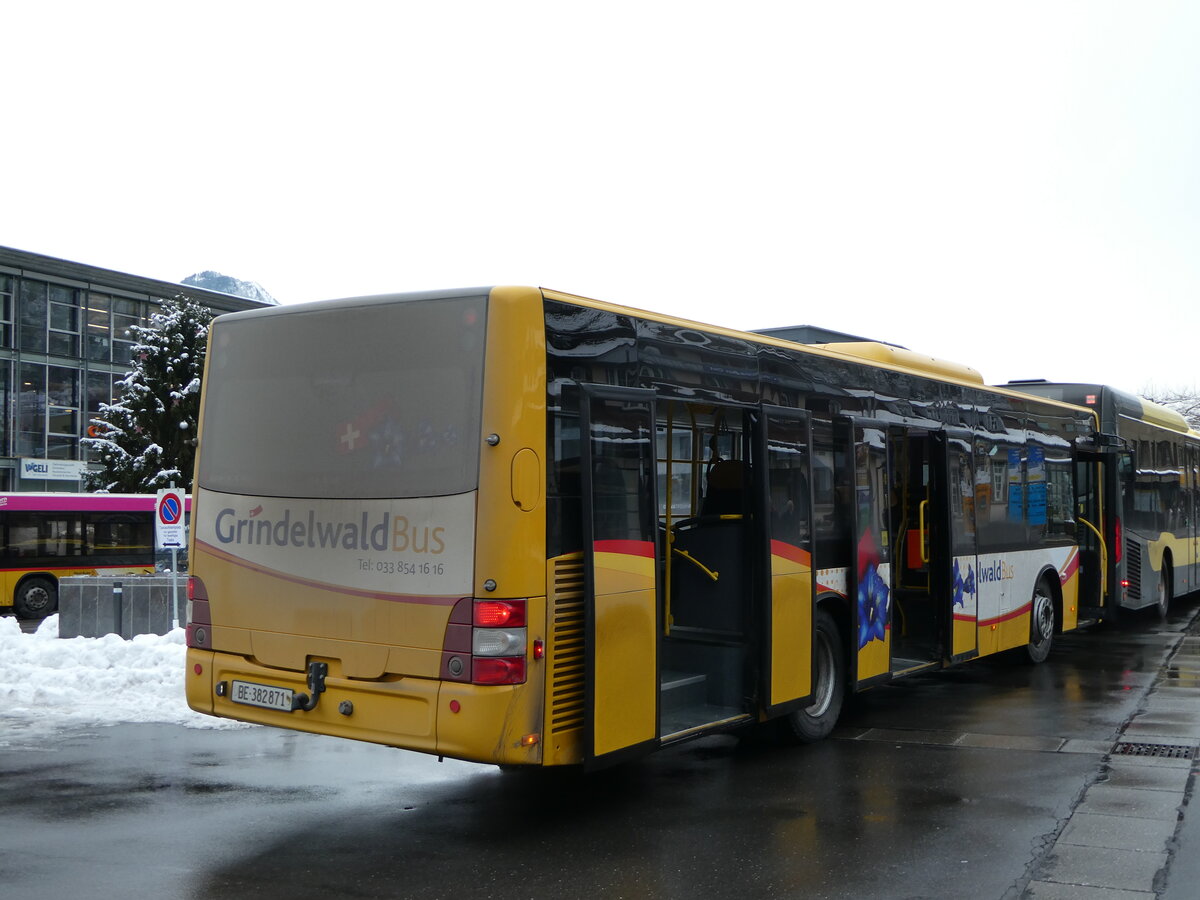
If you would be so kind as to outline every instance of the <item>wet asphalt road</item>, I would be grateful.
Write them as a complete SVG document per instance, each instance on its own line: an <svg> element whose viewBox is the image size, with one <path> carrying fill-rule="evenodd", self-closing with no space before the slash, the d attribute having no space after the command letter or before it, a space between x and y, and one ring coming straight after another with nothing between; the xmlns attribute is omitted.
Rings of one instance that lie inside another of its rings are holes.
<svg viewBox="0 0 1200 900"><path fill-rule="evenodd" d="M1152 684L1168 651L1200 607L1200 597L1179 601L1166 627L1146 617L1128 625L1064 637L1048 663L1036 668L992 659L877 689L855 698L835 739L808 748L785 748L766 741L718 737L672 748L633 765L587 777L562 772L515 774L356 743L257 728L213 731L166 726L127 726L59 734L53 742L16 739L0 752L0 892L4 899L143 896L161 898L610 897L1019 898L1085 791L1101 777L1105 754Z"/></svg>

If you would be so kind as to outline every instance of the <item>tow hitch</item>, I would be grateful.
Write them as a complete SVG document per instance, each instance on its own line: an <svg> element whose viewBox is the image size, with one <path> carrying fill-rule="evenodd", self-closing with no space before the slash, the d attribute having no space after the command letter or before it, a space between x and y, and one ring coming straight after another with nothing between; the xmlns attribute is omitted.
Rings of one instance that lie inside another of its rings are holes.
<svg viewBox="0 0 1200 900"><path fill-rule="evenodd" d="M309 693L299 693L294 696L292 702L292 709L296 711L310 711L316 707L320 694L325 691L325 681L328 671L328 663L314 661L309 663L307 671L307 684Z"/></svg>

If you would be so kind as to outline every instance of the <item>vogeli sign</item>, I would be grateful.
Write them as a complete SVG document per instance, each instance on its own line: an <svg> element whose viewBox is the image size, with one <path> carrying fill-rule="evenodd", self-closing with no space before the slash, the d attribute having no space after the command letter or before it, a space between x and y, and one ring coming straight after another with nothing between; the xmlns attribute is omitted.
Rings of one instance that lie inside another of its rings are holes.
<svg viewBox="0 0 1200 900"><path fill-rule="evenodd" d="M79 461L21 458L21 477L28 479L35 479L77 481L83 477L86 471L86 464Z"/></svg>

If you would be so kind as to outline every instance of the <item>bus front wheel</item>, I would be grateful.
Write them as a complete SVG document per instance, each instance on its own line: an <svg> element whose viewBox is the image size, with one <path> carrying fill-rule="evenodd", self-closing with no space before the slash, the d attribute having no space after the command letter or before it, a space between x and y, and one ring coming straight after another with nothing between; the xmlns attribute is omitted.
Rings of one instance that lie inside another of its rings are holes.
<svg viewBox="0 0 1200 900"><path fill-rule="evenodd" d="M814 652L816 656L816 682L814 686L812 703L785 716L780 723L784 737L792 742L811 743L826 738L837 722L844 699L846 663L839 630L833 618L827 611L818 610L814 625Z"/></svg>
<svg viewBox="0 0 1200 900"><path fill-rule="evenodd" d="M1035 663L1044 662L1048 657L1052 646L1055 627L1055 606L1052 593L1043 582L1039 582L1034 591L1031 604L1031 627L1030 640L1026 647L1026 651L1029 661Z"/></svg>
<svg viewBox="0 0 1200 900"><path fill-rule="evenodd" d="M57 610L57 590L54 582L44 577L36 576L27 579L19 586L14 597L14 608L18 618L27 619L42 619Z"/></svg>

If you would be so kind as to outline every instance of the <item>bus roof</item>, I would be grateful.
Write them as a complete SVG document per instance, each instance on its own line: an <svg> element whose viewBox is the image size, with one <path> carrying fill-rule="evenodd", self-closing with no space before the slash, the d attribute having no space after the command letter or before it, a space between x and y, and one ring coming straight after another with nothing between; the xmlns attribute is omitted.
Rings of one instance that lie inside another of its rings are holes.
<svg viewBox="0 0 1200 900"><path fill-rule="evenodd" d="M882 364L919 371L931 375L984 385L984 380L978 371L968 366L920 354L898 346L872 341L842 342L815 345L821 348L866 360L874 364Z"/></svg>
<svg viewBox="0 0 1200 900"><path fill-rule="evenodd" d="M1094 416L1096 411L1076 404L1035 395L1013 388L986 384L977 371L965 365L944 361L899 347L874 341L825 344L804 344L778 338L759 332L748 332L630 307L542 288L542 296L564 302L591 307L659 322L687 327L761 344L783 347L806 354L844 360L849 357L862 364L877 368L906 372L935 380L1025 400L1034 400L1077 411L1082 408Z"/></svg>
<svg viewBox="0 0 1200 900"><path fill-rule="evenodd" d="M366 306L472 296L489 296L498 291L515 292L526 291L550 299L663 323L686 327L765 345L784 347L807 354L832 359L851 359L872 367L911 373L936 380L1024 399L1034 399L1062 407L1078 409L1080 405L1025 392L1018 387L1005 387L986 384L979 372L968 366L939 359L878 341L846 341L822 344L805 344L763 332L745 331L576 295L543 287L521 286L486 286L351 297L250 310L224 314L219 319L231 322L245 319L303 314L346 305Z"/></svg>

